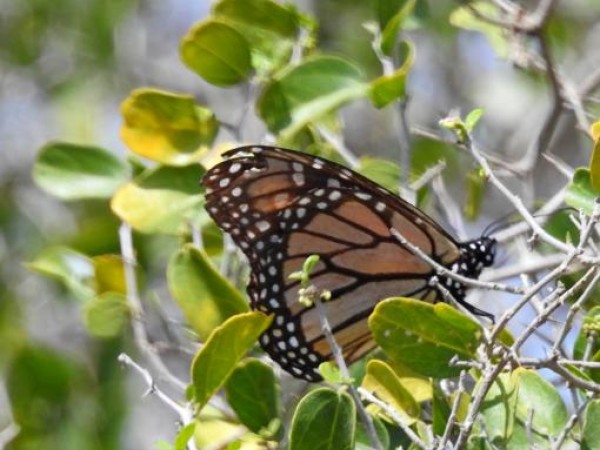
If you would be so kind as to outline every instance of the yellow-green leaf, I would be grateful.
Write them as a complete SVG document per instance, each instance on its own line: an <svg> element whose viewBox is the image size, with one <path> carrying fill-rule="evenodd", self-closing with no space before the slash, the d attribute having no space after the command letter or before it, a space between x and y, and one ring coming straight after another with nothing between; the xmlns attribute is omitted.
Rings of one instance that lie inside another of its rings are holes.
<svg viewBox="0 0 600 450"><path fill-rule="evenodd" d="M119 189L111 201L111 207L114 213L122 220L128 223L138 231L149 233L180 234L189 228L189 223L199 220L203 199L199 182L204 172L200 164L181 167L175 167L161 166L145 171L133 181L128 183Z"/></svg>
<svg viewBox="0 0 600 450"><path fill-rule="evenodd" d="M168 266L167 277L170 291L181 309L187 321L198 335L201 341L205 341L213 330L231 316L248 311L248 305L241 293L213 266L205 252L188 244L172 256Z"/></svg>
<svg viewBox="0 0 600 450"><path fill-rule="evenodd" d="M372 81L369 86L369 97L371 101L376 108L383 108L394 101L404 99L406 95L406 80L409 71L412 66L414 59L414 49L413 45L407 42L403 42L406 56L401 67L389 75L384 75Z"/></svg>
<svg viewBox="0 0 600 450"><path fill-rule="evenodd" d="M367 366L367 373L362 382L362 387L371 392L390 406L402 416L410 426L419 416L421 410L419 405L390 366L383 361L375 360L370 360Z"/></svg>
<svg viewBox="0 0 600 450"><path fill-rule="evenodd" d="M197 404L202 407L218 389L222 387L229 377L242 357L248 352L255 343L260 335L268 328L272 320L272 316L267 316L259 312L248 312L231 317L214 330L203 346L195 356L191 368L191 377L194 388L194 396Z"/></svg>
<svg viewBox="0 0 600 450"><path fill-rule="evenodd" d="M379 302L369 320L369 325L376 341L392 360L423 375L442 378L457 375L461 369L450 366L449 362L456 355L462 358L470 358L474 356L481 338L481 329L477 323L445 303L431 304L418 300L406 298L393 298Z"/></svg>
<svg viewBox="0 0 600 450"><path fill-rule="evenodd" d="M102 294L109 291L116 292L123 294L127 294L125 279L123 259L120 255L100 255L92 258L94 269L95 279L94 277L96 294Z"/></svg>
<svg viewBox="0 0 600 450"><path fill-rule="evenodd" d="M186 34L181 43L180 51L182 61L191 69L208 82L217 86L231 86L245 80L249 75L251 68L251 55L248 43L244 37L232 27L223 22L211 19L196 25Z"/></svg>
<svg viewBox="0 0 600 450"><path fill-rule="evenodd" d="M196 104L193 95L181 95L153 89L137 89L120 105L124 121L121 131L121 136L126 145L135 153L146 158L168 165L186 165L199 160L207 151L217 134L219 125L213 113L209 110Z"/></svg>
<svg viewBox="0 0 600 450"><path fill-rule="evenodd" d="M91 300L85 304L83 311L85 325L90 334L98 337L107 338L114 337L120 334L125 325L128 323L130 316L130 310L124 295L116 292L106 292Z"/></svg>
<svg viewBox="0 0 600 450"><path fill-rule="evenodd" d="M600 196L600 192L595 189L592 185L590 171L586 168L578 168L574 173L572 181L567 187L565 194L565 203L570 206L577 209L583 209L587 214L591 214L595 204L596 198Z"/></svg>
<svg viewBox="0 0 600 450"><path fill-rule="evenodd" d="M596 192L600 192L600 138L595 138L592 153L590 160L589 168L590 172L590 179L592 187L594 188ZM598 127L600 130L600 125Z"/></svg>

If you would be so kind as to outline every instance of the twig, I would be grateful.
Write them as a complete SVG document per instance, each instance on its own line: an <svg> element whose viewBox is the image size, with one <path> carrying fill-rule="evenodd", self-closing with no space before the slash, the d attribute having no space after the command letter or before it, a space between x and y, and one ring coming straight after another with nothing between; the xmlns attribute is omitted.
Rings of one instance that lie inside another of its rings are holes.
<svg viewBox="0 0 600 450"><path fill-rule="evenodd" d="M574 318L577 313L582 307L583 303L589 298L600 279L600 270L595 275L579 298L570 308L564 323L559 333L558 337L555 341L550 354L557 355L559 354L559 348L566 337L571 327Z"/></svg>
<svg viewBox="0 0 600 450"><path fill-rule="evenodd" d="M142 319L143 315L143 307L138 293L135 269L136 262L132 239L132 231L130 226L123 222L119 230L119 236L122 256L124 264L125 280L127 295L127 300L132 312L132 326L135 343L152 366L161 379L166 381L180 393L184 393L187 385L172 374L163 362L155 348L151 345Z"/></svg>
<svg viewBox="0 0 600 450"><path fill-rule="evenodd" d="M483 372L483 377L480 382L476 385L476 393L471 401L467 415L463 423L458 437L454 445L454 449L462 449L464 446L472 430L476 415L479 413L481 405L492 384L507 363L508 359L504 359L494 365L488 360L488 365Z"/></svg>
<svg viewBox="0 0 600 450"><path fill-rule="evenodd" d="M530 273L536 273L553 268L560 264L565 258L564 254L555 254L536 258L535 259L531 258L522 263L516 264L510 266L497 268L498 269L490 268L483 272L479 279L482 281L496 281L513 277L518 275Z"/></svg>
<svg viewBox="0 0 600 450"><path fill-rule="evenodd" d="M432 187L444 210L448 221L451 226L455 231L460 240L464 240L466 237L465 227L462 215L460 209L454 199L449 194L446 188L442 177L437 177L433 180Z"/></svg>
<svg viewBox="0 0 600 450"><path fill-rule="evenodd" d="M16 423L12 422L0 431L0 449L4 449L6 445L12 441L20 432L20 427Z"/></svg>
<svg viewBox="0 0 600 450"><path fill-rule="evenodd" d="M356 169L360 165L360 161L358 157L354 155L352 151L346 146L341 138L337 136L332 132L323 126L317 126L318 131L324 139L336 149L338 153L351 168Z"/></svg>
<svg viewBox="0 0 600 450"><path fill-rule="evenodd" d="M184 407L180 405L163 392L160 388L157 387L150 372L138 364L130 357L126 353L121 353L118 357L118 361L127 366L132 368L140 374L146 383L148 387L144 396L150 395L154 395L163 403L176 413L183 427L194 421L194 414L191 407ZM196 448L193 437L188 443L187 447L191 450L195 450Z"/></svg>
<svg viewBox="0 0 600 450"><path fill-rule="evenodd" d="M473 156L482 167L486 175L492 183L507 199L515 208L529 225L534 232L545 242L554 247L566 253L572 250L572 247L555 238L543 229L527 209L520 198L514 194L502 183L491 169L486 159L482 155L470 136L465 144Z"/></svg>
<svg viewBox="0 0 600 450"><path fill-rule="evenodd" d="M561 264L547 274L530 288L520 301L515 304L502 315L494 327L491 334L491 340L495 339L501 331L523 306L524 306L547 284L556 279L559 275L563 273L571 262L576 256L580 250L574 248L572 252L568 255L566 257Z"/></svg>
<svg viewBox="0 0 600 450"><path fill-rule="evenodd" d="M560 434L558 435L551 448L553 450L560 450L564 442L568 435L575 425L580 416L590 401L587 401L578 407L576 413L572 414L567 423L562 429Z"/></svg>
<svg viewBox="0 0 600 450"><path fill-rule="evenodd" d="M564 304L567 299L585 283L596 271L596 267L591 267L573 286L563 293L561 293L555 301L550 301L542 314L537 315L530 325L528 326L515 342L512 347L512 351L516 353L520 347L536 328L545 323L552 312ZM586 290L587 294L581 296L580 300L590 294L595 285L596 284L592 281ZM558 286L552 294L553 295L557 292L561 292ZM599 273L597 273L593 280L597 280ZM554 349L557 355L558 351Z"/></svg>
<svg viewBox="0 0 600 450"><path fill-rule="evenodd" d="M440 175L445 169L447 165L444 160L439 160L435 165L430 167L416 180L410 184L410 190L417 191L428 184L434 179Z"/></svg>
<svg viewBox="0 0 600 450"><path fill-rule="evenodd" d="M337 365L345 379L350 380L350 374L341 349L334 337L323 306L319 297L314 299L314 304L320 320L323 333L329 345ZM360 417L364 424L372 445L375 449L382 450L383 448L378 436L372 419L365 409L363 405L357 390L352 383L348 383L348 389L356 404Z"/></svg>
<svg viewBox="0 0 600 450"><path fill-rule="evenodd" d="M467 286L472 287L490 290L496 290L516 294L521 294L524 292L521 288L493 282L485 282L460 275L450 270L433 259L417 246L416 246L406 239L399 231L392 227L389 232L406 248L411 252L433 267L438 274L460 282Z"/></svg>
<svg viewBox="0 0 600 450"><path fill-rule="evenodd" d="M541 128L528 148L521 164L525 166L524 169L528 172L534 167L537 156L544 152L549 144L554 133L553 133L562 110L562 99L560 85L557 78L553 63L552 56L548 47L546 40L540 30L537 35L546 71L549 77L552 90L552 105Z"/></svg>
<svg viewBox="0 0 600 450"><path fill-rule="evenodd" d="M553 359L548 359L543 366L549 369L562 376L566 381L572 385L593 393L597 395L600 394L600 384L580 378L576 376L570 371Z"/></svg>
<svg viewBox="0 0 600 450"><path fill-rule="evenodd" d="M440 450L444 450L448 442L453 428L456 424L456 421L460 404L462 398L462 394L466 392L464 381L467 373L464 369L460 374L458 381L458 387L454 394L455 396L450 414L448 418L444 432L441 439L438 444L437 449Z"/></svg>
<svg viewBox="0 0 600 450"><path fill-rule="evenodd" d="M370 402L382 408L402 429L415 445L424 450L430 449L429 448L426 443L422 441L420 437L408 426L403 418L399 415L397 411L385 402L381 400L367 390L359 386L358 391L361 396Z"/></svg>

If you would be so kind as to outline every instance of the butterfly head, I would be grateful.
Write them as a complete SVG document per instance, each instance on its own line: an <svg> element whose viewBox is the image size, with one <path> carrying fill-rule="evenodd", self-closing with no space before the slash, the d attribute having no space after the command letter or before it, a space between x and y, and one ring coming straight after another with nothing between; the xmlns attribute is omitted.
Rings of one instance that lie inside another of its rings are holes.
<svg viewBox="0 0 600 450"><path fill-rule="evenodd" d="M460 245L461 250L460 267L461 274L472 278L477 278L480 274L484 267L490 267L494 262L497 242L494 238L487 236L483 236L471 241L465 242Z"/></svg>

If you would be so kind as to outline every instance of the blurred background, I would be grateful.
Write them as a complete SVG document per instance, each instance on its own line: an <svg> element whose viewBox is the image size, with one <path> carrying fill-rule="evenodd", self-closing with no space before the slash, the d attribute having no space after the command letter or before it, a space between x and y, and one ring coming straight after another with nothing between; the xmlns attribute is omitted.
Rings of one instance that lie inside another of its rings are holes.
<svg viewBox="0 0 600 450"><path fill-rule="evenodd" d="M28 270L25 265L50 245L65 245L90 256L119 252L118 223L106 204L92 201L61 203L37 187L31 179L32 165L41 146L55 140L100 146L124 157L126 150L119 137L121 101L136 87L151 87L192 94L224 120L236 117L245 103L242 89L215 89L183 66L179 58L179 41L190 27L209 13L209 0L0 0L0 380L0 445L15 434L9 399L10 386L21 386L14 381L53 364L68 373L66 387L48 371L48 384L57 395L66 398L60 411L43 411L50 424L31 423L31 428L48 426L60 415L73 421L63 432L72 435L73 448L124 449L156 448L157 441L173 441L176 418L151 396L143 397L146 387L137 376L119 366L115 357L127 343L95 340L86 333L81 318L81 306L64 287ZM502 56L485 34L453 28L447 19L459 2L437 0L426 3L428 18L406 34L416 45L416 59L408 83L409 101L407 115L410 127L438 132L437 122L453 108L465 113L479 106L486 111L477 135L486 151L504 160L518 162L540 128L550 107L550 88L543 76L517 67L527 55L527 44L515 40ZM600 3L596 0L559 1L550 24L549 38L556 64L575 91L600 64ZM320 47L323 52L343 55L359 64L371 77L382 71L370 45L371 37L362 24L374 20L374 0L306 0L294 2L300 10L315 16L319 24ZM178 244L177 239L135 236L148 293L152 338L158 342L173 325L184 327L165 287L164 269L170 253ZM344 109L345 143L354 151L398 159L397 116L391 108L379 112L366 102L355 102ZM554 193L569 180L544 158L539 160L530 176L509 178L508 184L532 205ZM570 168L588 163L591 144L577 128L570 114L559 120L549 151ZM496 192L490 192L480 221L469 226L475 236L485 224L511 210ZM172 351L166 361L185 380L191 355ZM242 134L247 142L261 140L265 132L258 119L250 117ZM448 179L448 189L459 199L465 190L464 179ZM21 405L13 398L13 410L17 415L37 405ZM588 106L597 119L600 112L597 102ZM34 441L10 448L37 448ZM457 158L454 164L472 164L470 160ZM528 8L538 2L520 2ZM224 132L219 140L233 139Z"/></svg>

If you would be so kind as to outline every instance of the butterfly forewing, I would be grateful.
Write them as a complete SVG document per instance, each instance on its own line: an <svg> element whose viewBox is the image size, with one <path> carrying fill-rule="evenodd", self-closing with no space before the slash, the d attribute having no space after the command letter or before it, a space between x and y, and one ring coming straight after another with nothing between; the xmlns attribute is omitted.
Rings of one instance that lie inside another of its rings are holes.
<svg viewBox="0 0 600 450"><path fill-rule="evenodd" d="M282 367L296 376L314 381L320 379L317 369L320 363L331 358L331 350L324 336L316 308L305 306L298 301L299 282L289 278L290 274L301 269L308 255L319 254L320 260L312 272L311 283L320 290L331 291L331 299L323 304L335 338L348 362L358 359L374 347L367 324L367 319L377 302L386 297L405 296L438 301L440 295L428 284L433 272L431 267L404 247L391 235L390 228L398 229L405 238L443 264L455 263L462 253L459 245L435 222L416 208L372 182L340 165L298 152L265 146L250 146L236 149L225 154L229 159L209 170L204 179L208 212L223 230L229 233L248 258L251 268L251 277L248 289L252 307L274 315L273 325L261 338L261 345Z"/></svg>

